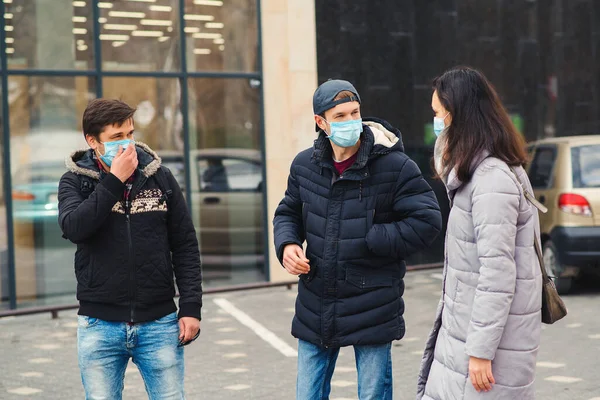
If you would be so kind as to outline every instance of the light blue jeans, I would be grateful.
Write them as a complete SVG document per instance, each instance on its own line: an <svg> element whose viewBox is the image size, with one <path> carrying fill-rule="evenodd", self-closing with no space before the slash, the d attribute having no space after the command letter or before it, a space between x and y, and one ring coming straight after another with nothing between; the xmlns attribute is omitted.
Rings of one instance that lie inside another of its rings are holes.
<svg viewBox="0 0 600 400"><path fill-rule="evenodd" d="M179 328L176 312L155 321L130 325L123 322L110 322L85 316L78 316L78 355L83 385L87 400L122 400L125 371L130 357L137 366L142 376L150 400L184 400L184 364L183 347L178 347L179 337Z"/></svg>
<svg viewBox="0 0 600 400"><path fill-rule="evenodd" d="M298 368L296 400L328 400L331 389L331 382L340 348L324 348L299 339L298 352ZM360 400L392 400L393 385L392 376L391 343L380 345L354 345L355 356L358 375L358 395Z"/></svg>

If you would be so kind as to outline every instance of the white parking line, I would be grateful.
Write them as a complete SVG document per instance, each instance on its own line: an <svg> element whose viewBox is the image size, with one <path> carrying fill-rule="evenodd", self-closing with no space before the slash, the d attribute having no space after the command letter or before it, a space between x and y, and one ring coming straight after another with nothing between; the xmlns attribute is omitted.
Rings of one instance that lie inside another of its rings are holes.
<svg viewBox="0 0 600 400"><path fill-rule="evenodd" d="M591 339L600 339L600 334L596 334L592 335L587 336Z"/></svg>
<svg viewBox="0 0 600 400"><path fill-rule="evenodd" d="M443 280L444 278L443 274L441 273L434 273L430 275L431 277L436 279Z"/></svg>
<svg viewBox="0 0 600 400"><path fill-rule="evenodd" d="M543 368L550 368L552 369L561 368L565 366L566 365L561 363L545 362L537 362L537 366Z"/></svg>
<svg viewBox="0 0 600 400"><path fill-rule="evenodd" d="M6 391L9 393L21 395L28 395L40 393L42 392L42 390L34 388L26 387L21 387L19 388Z"/></svg>
<svg viewBox="0 0 600 400"><path fill-rule="evenodd" d="M552 376L544 379L548 381L560 383L573 383L582 381L582 379L580 378L561 376Z"/></svg>
<svg viewBox="0 0 600 400"><path fill-rule="evenodd" d="M331 382L331 386L338 387L347 387L356 385L356 382L341 380L335 380Z"/></svg>
<svg viewBox="0 0 600 400"><path fill-rule="evenodd" d="M252 330L263 340L287 357L297 357L297 351L262 325L253 319L248 315L236 307L230 302L223 298L217 298L212 301L218 306L236 319L241 323Z"/></svg>

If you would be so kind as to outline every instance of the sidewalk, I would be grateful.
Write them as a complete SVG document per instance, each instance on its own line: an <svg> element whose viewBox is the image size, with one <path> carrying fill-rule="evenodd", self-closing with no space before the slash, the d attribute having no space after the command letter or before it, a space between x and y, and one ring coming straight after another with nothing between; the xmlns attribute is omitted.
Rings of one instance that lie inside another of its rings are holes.
<svg viewBox="0 0 600 400"><path fill-rule="evenodd" d="M289 333L296 291L280 288L206 296L201 338L198 342L186 348L186 391L188 400L294 399L296 366L296 343ZM58 320L51 320L49 314L0 320L0 400L27 399L70 400L84 398L76 358L76 312L62 312ZM566 321L545 328L539 360L537 391L539 400L600 400L600 386L597 379L598 357L600 353L600 319L597 312L600 288L565 298L570 313ZM395 399L413 400L415 392L415 384L423 347L430 328L441 289L440 271L409 272L406 281L406 317L408 329L404 340L393 344ZM332 386L332 400L356 399L356 377L353 351L346 348L341 351ZM143 383L135 367L131 365L127 371L124 399L146 399Z"/></svg>

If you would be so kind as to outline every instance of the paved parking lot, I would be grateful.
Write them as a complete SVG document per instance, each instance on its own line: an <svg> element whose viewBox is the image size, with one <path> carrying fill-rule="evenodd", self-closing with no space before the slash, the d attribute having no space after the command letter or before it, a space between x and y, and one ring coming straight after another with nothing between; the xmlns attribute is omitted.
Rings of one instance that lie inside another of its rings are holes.
<svg viewBox="0 0 600 400"><path fill-rule="evenodd" d="M281 288L206 296L201 339L186 349L186 390L188 400L203 399L217 400L232 399L294 399L296 365L296 343L289 333L296 290ZM63 312L56 321L45 315L0 319L0 399L79 399L83 397L76 357L76 312ZM537 389L539 399L566 400L600 400L600 383L598 377L600 353L600 319L598 315L600 284L595 283L565 298L570 314L566 320L545 328L539 358ZM441 290L440 271L409 272L406 281L407 333L405 339L393 345L395 399L413 399L420 358ZM356 377L353 351L343 348L333 380L331 400L356 399ZM144 385L134 365L127 370L124 399L145 399Z"/></svg>

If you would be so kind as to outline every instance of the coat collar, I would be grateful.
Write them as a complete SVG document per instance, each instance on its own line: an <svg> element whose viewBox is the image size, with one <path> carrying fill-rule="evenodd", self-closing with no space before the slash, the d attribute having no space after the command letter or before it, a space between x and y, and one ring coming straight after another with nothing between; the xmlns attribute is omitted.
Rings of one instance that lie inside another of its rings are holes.
<svg viewBox="0 0 600 400"><path fill-rule="evenodd" d="M96 180L100 180L100 172L96 163L93 157L93 150L89 149L75 151L67 158L65 163L68 170L76 174L87 176ZM144 176L149 177L155 174L160 167L162 162L159 156L147 145L141 142L135 142L139 162L138 169Z"/></svg>
<svg viewBox="0 0 600 400"><path fill-rule="evenodd" d="M358 151L356 161L344 174L345 179L354 180L361 180L369 177L368 162L376 158L388 154L395 151L403 152L404 150L400 131L390 125L386 121L374 118L364 118L363 131L360 138L361 144ZM334 169L332 149L330 142L325 132L321 131L318 138L314 142L313 151L311 162L322 168Z"/></svg>
<svg viewBox="0 0 600 400"><path fill-rule="evenodd" d="M458 178L457 173L455 168L453 168L444 179L445 184L450 198L452 200L457 190L465 184ZM483 150L474 158L471 164L471 171L474 172L484 160L488 158L490 155L489 151Z"/></svg>

